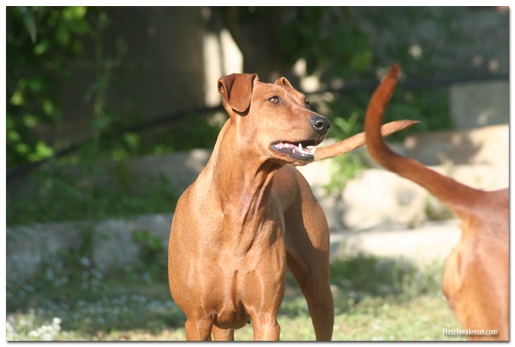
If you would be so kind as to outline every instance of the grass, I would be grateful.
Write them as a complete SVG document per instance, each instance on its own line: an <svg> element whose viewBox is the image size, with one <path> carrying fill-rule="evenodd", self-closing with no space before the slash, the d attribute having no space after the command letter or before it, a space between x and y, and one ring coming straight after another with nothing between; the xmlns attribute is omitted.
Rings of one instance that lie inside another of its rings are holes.
<svg viewBox="0 0 515 347"><path fill-rule="evenodd" d="M185 316L172 300L167 283L160 277L154 281L146 272L128 268L117 274L103 275L94 269L84 267L77 273L46 267L52 271L41 271L41 274L23 283L7 283L7 340L103 341L144 340L185 340L184 330ZM400 259L389 259L358 255L334 262L331 266L331 285L335 302L335 318L333 340L385 341L454 340L459 338L442 334L442 328L454 329L459 326L447 305L440 289L443 264L435 264L420 271L407 261ZM292 276L288 272L286 294L278 316L282 340L314 340L315 336L306 303ZM236 340L253 340L252 325L247 326L235 332Z"/></svg>
<svg viewBox="0 0 515 347"><path fill-rule="evenodd" d="M112 165L98 162L92 163L82 163L76 166L64 165L56 165L38 170L30 175L29 181L24 182L31 194L7 194L6 205L6 219L7 225L18 225L39 222L51 222L85 220L99 220L109 218L123 218L150 213L169 213L174 211L179 194L171 182L162 174L158 176L142 175L135 177L129 166L123 161L119 161Z"/></svg>

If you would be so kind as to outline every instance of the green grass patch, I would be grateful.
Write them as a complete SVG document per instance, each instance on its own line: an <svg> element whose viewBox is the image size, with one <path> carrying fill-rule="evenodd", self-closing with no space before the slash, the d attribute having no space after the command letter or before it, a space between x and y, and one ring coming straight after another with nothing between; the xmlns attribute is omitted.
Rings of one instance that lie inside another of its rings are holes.
<svg viewBox="0 0 515 347"><path fill-rule="evenodd" d="M111 341L130 340L185 340L184 330L185 316L172 300L166 280L166 269L160 266L161 276L151 276L144 266L127 267L122 271L104 275L82 258L70 269L53 267L49 264L44 265L38 275L22 283L7 282L7 322L6 331L8 340L59 340L76 341L107 340ZM333 340L387 341L454 340L458 338L442 335L443 328L454 329L459 326L441 293L441 281L444 264L434 264L421 271L406 260L381 258L360 254L336 261L331 266L331 284L335 305L335 319ZM292 276L288 273L285 297L278 315L282 340L298 341L316 339L306 302ZM143 248L142 260L164 257L143 232L134 236L143 244L149 243ZM253 340L252 324L235 332L236 340ZM149 255L148 251L153 249L155 254Z"/></svg>

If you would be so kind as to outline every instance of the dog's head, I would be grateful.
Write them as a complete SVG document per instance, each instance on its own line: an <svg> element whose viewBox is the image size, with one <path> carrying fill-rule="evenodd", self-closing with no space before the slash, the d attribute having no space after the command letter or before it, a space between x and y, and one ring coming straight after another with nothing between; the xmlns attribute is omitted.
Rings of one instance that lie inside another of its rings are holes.
<svg viewBox="0 0 515 347"><path fill-rule="evenodd" d="M259 82L256 74L232 74L221 78L218 82L218 88L223 97L223 104L231 119L236 125L245 145L263 155L282 164L290 163L298 166L307 164L314 160L314 148L307 147L319 145L325 137L330 124L328 119L317 114L309 109L310 103L303 94L293 88L288 80L282 77L273 84L268 84Z"/></svg>

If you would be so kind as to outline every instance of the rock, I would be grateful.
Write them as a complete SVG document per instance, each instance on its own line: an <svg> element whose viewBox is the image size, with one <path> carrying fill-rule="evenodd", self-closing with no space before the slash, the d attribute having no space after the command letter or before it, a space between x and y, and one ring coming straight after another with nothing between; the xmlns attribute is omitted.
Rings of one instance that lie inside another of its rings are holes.
<svg viewBox="0 0 515 347"><path fill-rule="evenodd" d="M28 278L40 268L41 263L46 261L55 262L62 261L63 256L71 248L77 249L83 244L85 234L92 232L93 252L93 261L100 270L122 269L125 265L139 263L139 246L133 242L132 237L133 232L147 230L151 236L159 237L163 241L163 245L167 250L169 235L173 214L157 214L155 215L145 215L128 219L115 219L105 220L97 223L89 222L41 223L28 226L7 227L7 238L6 271L8 281Z"/></svg>
<svg viewBox="0 0 515 347"><path fill-rule="evenodd" d="M382 227L378 229L331 233L331 261L344 257L354 256L360 252L369 255L384 257L397 258L401 257L414 262L417 266L422 267L436 263L442 264L461 237L461 230L459 226L459 220L449 220L451 221L429 222L412 229L405 227Z"/></svg>

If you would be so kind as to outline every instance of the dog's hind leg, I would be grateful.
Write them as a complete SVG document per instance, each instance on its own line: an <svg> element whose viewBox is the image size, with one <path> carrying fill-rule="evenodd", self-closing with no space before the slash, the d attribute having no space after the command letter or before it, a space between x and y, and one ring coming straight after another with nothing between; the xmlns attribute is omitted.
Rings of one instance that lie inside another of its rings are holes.
<svg viewBox="0 0 515 347"><path fill-rule="evenodd" d="M317 340L330 340L332 336L334 317L334 305L329 283L329 249L330 245L328 225L321 207L312 192L306 180L296 169L296 180L299 187L289 205L284 212L286 233L285 241L287 252L287 265L300 287L307 302L315 330Z"/></svg>
<svg viewBox="0 0 515 347"><path fill-rule="evenodd" d="M324 270L317 267L319 266L312 267L296 259L288 253L287 258L287 264L289 269L295 278L307 302L309 311L313 322L317 341L331 340L333 330L334 318L334 305L332 295L329 284L328 276L324 274Z"/></svg>

